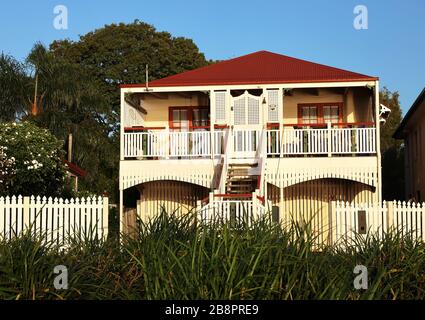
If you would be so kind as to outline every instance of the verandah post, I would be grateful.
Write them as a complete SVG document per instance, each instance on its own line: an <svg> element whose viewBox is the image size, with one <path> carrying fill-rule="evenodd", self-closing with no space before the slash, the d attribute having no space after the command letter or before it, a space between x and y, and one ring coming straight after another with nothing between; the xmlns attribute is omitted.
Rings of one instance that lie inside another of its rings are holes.
<svg viewBox="0 0 425 320"><path fill-rule="evenodd" d="M332 151L332 130L331 123L329 120L327 123L327 141L328 157L331 157Z"/></svg>
<svg viewBox="0 0 425 320"><path fill-rule="evenodd" d="M168 160L170 156L170 142L171 136L169 127L167 124L165 131L165 143L166 141L165 148L165 159L167 159Z"/></svg>

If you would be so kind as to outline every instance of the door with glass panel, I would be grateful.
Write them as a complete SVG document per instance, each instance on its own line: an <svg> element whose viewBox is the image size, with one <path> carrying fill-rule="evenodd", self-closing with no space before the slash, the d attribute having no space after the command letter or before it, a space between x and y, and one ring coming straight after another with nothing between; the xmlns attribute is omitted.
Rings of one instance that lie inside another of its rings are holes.
<svg viewBox="0 0 425 320"><path fill-rule="evenodd" d="M322 103L318 104L305 104L299 105L299 125L303 127L304 129L298 138L299 143L298 148L302 153L317 154L325 154L329 152L328 148L329 144L328 145L329 133L327 127L328 123L333 124L339 124L342 120L342 107L341 103Z"/></svg>
<svg viewBox="0 0 425 320"><path fill-rule="evenodd" d="M192 134L191 145L192 143L192 152L194 156L201 157L209 156L211 153L211 140L209 135L210 123L210 111L208 107L193 107L192 110L191 124Z"/></svg>
<svg viewBox="0 0 425 320"><path fill-rule="evenodd" d="M171 107L170 110L170 115L169 119L170 125L170 156L184 157L189 155L189 144L190 140L189 133L190 124L189 115L189 109L184 107Z"/></svg>

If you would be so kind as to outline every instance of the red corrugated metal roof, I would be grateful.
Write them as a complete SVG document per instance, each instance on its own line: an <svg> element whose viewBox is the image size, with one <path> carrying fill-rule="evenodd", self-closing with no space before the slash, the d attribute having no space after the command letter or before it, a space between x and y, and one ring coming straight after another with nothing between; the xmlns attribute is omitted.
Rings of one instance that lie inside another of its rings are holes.
<svg viewBox="0 0 425 320"><path fill-rule="evenodd" d="M320 82L372 81L378 78L348 71L278 54L266 51L260 51L189 71L167 77L149 82L149 87L190 86L254 84L293 83ZM144 87L146 84L127 84L120 87Z"/></svg>

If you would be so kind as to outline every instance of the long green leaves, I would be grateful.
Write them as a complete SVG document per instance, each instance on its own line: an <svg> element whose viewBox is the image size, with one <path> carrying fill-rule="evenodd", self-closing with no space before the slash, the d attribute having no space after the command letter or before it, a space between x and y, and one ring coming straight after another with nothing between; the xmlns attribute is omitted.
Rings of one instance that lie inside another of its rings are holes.
<svg viewBox="0 0 425 320"><path fill-rule="evenodd" d="M319 248L307 225L294 225L284 228L265 219L256 223L249 228L222 223L214 225L194 225L196 218L191 215L182 217L164 213L147 223L140 223L138 234L122 238L120 243L115 236L104 242L87 239L72 241L66 251L62 251L53 244L47 244L26 234L8 241L0 241L0 299L421 299L425 297L425 245L391 232L380 239L372 235L355 238L353 246L344 245ZM55 290L53 286L54 276L53 267L60 264L68 267L69 290ZM368 268L368 290L355 290L353 283L355 276L353 268L360 264Z"/></svg>

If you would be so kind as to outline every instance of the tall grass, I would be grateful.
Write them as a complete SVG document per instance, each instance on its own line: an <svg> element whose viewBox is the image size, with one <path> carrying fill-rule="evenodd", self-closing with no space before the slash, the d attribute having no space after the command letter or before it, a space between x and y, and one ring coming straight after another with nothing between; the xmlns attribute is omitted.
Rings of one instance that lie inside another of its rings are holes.
<svg viewBox="0 0 425 320"><path fill-rule="evenodd" d="M381 240L373 235L355 238L355 246L328 246L317 250L316 242L307 226L293 225L285 229L276 224L270 224L267 219L256 222L249 228L238 228L231 224L199 225L195 227L191 216L180 217L164 213L148 223L141 223L137 235L132 237L122 237L121 242L115 237L111 237L106 241L73 239L65 251L55 244L33 236L29 232L10 240L0 240L0 299L421 299L425 298L425 245L406 238L402 238L396 233L386 234ZM353 269L358 263L368 267L369 279L367 290L356 290L353 285L354 276ZM57 265L68 266L69 286L68 290L55 290L53 284L55 276L52 269Z"/></svg>

